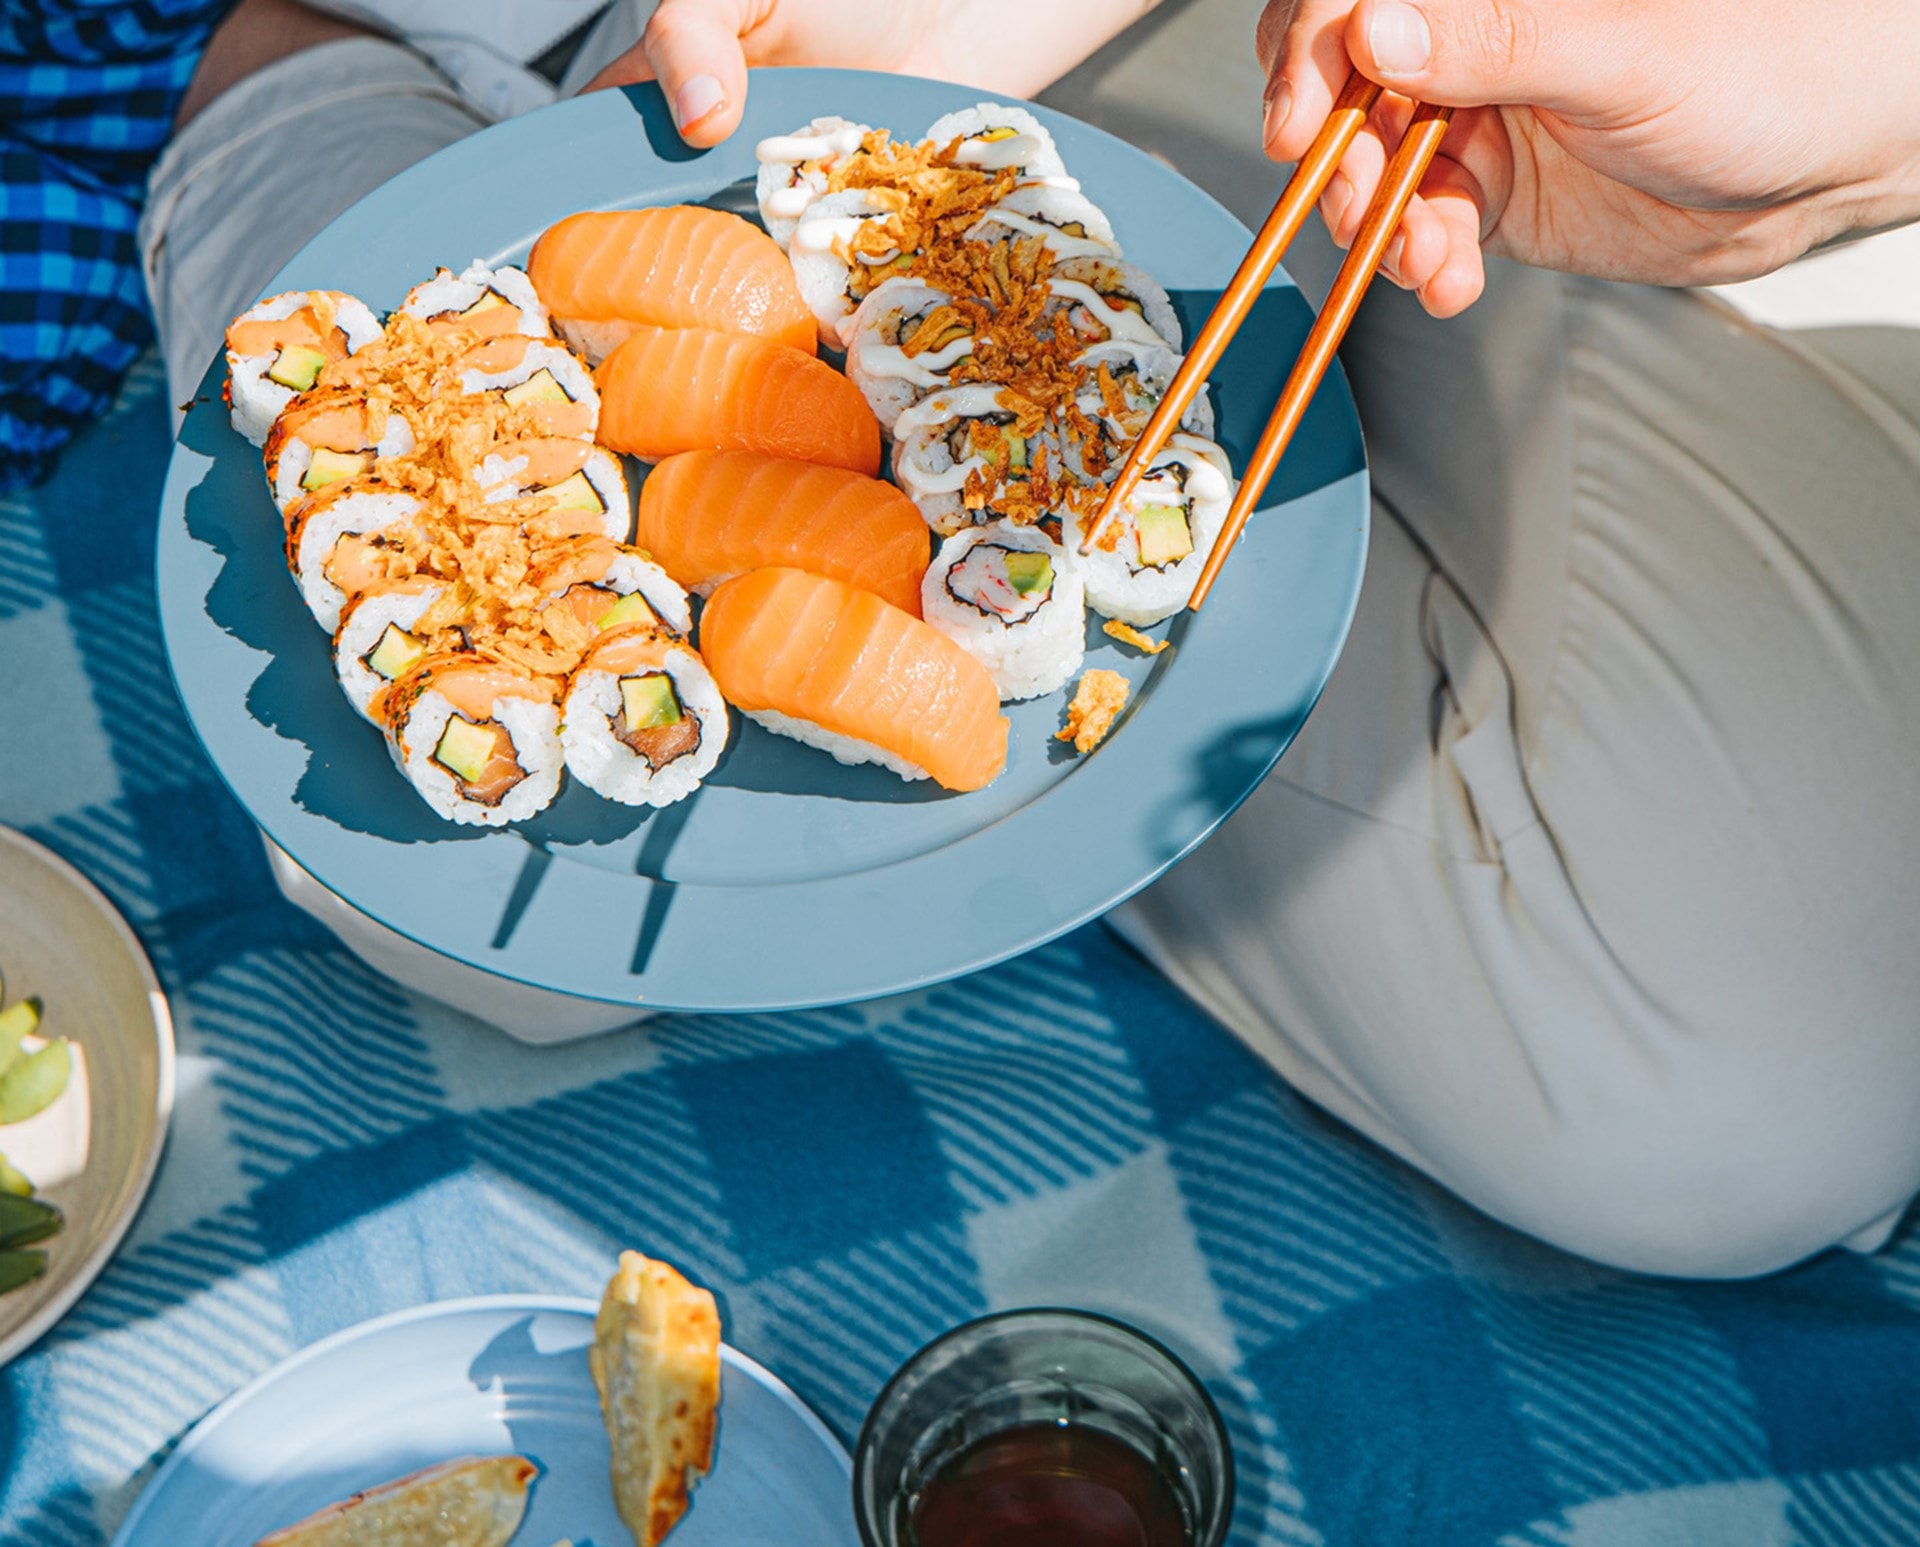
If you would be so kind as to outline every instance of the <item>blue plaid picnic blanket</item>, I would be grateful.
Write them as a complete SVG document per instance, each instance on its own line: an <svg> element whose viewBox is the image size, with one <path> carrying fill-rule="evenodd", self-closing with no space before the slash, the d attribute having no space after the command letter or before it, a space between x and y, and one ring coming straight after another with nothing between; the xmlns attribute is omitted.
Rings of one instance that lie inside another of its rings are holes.
<svg viewBox="0 0 1920 1547"><path fill-rule="evenodd" d="M297 1348L364 1318L440 1298L510 1291L597 1295L618 1247L656 1250L720 1293L730 1340L783 1376L846 1438L893 1367L940 1330L990 1309L1047 1302L1105 1310L1163 1337L1203 1374L1228 1419L1240 1474L1234 1543L1340 1547L1864 1547L1920 1541L1920 1236L1910 1224L1872 1258L1836 1253L1763 1282L1691 1285L1623 1275L1564 1256L1494 1225L1300 1101L1097 925L984 975L879 1003L787 1015L669 1016L626 1034L539 1051L382 981L276 894L255 832L200 755L169 688L155 617L152 516L168 447L163 383L149 359L48 485L0 500L0 816L68 857L107 891L141 934L171 997L181 1049L179 1106L154 1192L119 1256L61 1325L0 1375L0 1547L100 1547L160 1458L222 1396ZM139 745L109 735L103 711L131 700L143 706Z"/></svg>

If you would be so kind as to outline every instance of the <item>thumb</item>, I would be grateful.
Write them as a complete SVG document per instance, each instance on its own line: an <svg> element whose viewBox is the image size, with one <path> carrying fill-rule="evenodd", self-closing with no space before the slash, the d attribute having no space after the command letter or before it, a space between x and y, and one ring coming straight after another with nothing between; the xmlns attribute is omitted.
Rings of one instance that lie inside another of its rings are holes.
<svg viewBox="0 0 1920 1547"><path fill-rule="evenodd" d="M1552 109L1571 110L1607 88L1606 81L1624 51L1613 48L1591 50L1579 46L1586 29L1578 25L1579 5L1543 5L1540 0L1361 0L1347 19L1346 44L1354 64L1364 75L1410 97L1456 107L1522 103Z"/></svg>
<svg viewBox="0 0 1920 1547"><path fill-rule="evenodd" d="M747 91L747 69L741 38L752 22L748 0L660 0L642 38L642 49L662 87L679 132L691 144L707 148L725 139L739 125Z"/></svg>

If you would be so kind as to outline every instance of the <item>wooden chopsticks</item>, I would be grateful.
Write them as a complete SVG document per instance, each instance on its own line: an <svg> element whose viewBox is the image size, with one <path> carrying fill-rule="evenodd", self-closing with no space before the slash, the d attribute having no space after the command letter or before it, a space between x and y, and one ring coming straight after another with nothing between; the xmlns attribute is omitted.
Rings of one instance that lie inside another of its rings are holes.
<svg viewBox="0 0 1920 1547"><path fill-rule="evenodd" d="M1305 413L1420 181L1444 137L1453 109L1418 104L1407 132L1388 164L1380 186L1249 462L1222 529L1196 583L1189 606L1198 611ZM1080 544L1085 553L1119 512L1200 391L1290 243L1321 196L1379 96L1380 88L1357 73L1350 76L1329 118L1291 178L1122 467L1100 513Z"/></svg>

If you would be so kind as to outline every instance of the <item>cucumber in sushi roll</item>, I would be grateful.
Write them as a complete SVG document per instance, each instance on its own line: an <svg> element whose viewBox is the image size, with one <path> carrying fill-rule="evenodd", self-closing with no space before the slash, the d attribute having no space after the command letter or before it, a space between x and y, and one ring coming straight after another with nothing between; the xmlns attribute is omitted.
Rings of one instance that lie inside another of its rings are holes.
<svg viewBox="0 0 1920 1547"><path fill-rule="evenodd" d="M1160 622L1186 605L1224 521L1235 487L1225 452L1209 440L1178 432L1154 459L1136 491L1086 555L1078 552L1091 512L1072 511L1067 517L1061 543L1074 553L1085 582L1087 605L1103 616L1140 627Z"/></svg>
<svg viewBox="0 0 1920 1547"><path fill-rule="evenodd" d="M808 125L787 135L766 138L756 143L755 154L759 166L755 190L759 214L768 233L783 250L788 248L798 222L828 189L829 176L838 165L860 151L870 128L836 116L814 118Z"/></svg>
<svg viewBox="0 0 1920 1547"><path fill-rule="evenodd" d="M456 369L460 391L470 395L495 394L510 407L525 410L540 434L591 440L599 423L599 399L590 371L570 350L558 343L508 334L487 340L462 356Z"/></svg>
<svg viewBox="0 0 1920 1547"><path fill-rule="evenodd" d="M619 457L586 441L567 437L536 437L508 443L489 453L481 462L475 476L486 504L544 495L554 503L542 520L546 535L598 535L623 543L630 533L633 511Z"/></svg>
<svg viewBox="0 0 1920 1547"><path fill-rule="evenodd" d="M344 606L334 641L335 670L341 687L357 712L377 725L384 722L384 690L419 664L428 654L427 644L413 632L429 609L446 593L443 582L419 576L378 585L353 597Z"/></svg>
<svg viewBox="0 0 1920 1547"><path fill-rule="evenodd" d="M628 805L666 806L690 795L714 768L728 739L726 706L701 657L683 643L639 629L620 629L593 646L570 678L563 704L561 735L568 771L601 796Z"/></svg>
<svg viewBox="0 0 1920 1547"><path fill-rule="evenodd" d="M393 760L415 790L438 815L457 824L496 827L533 816L554 800L564 770L555 682L471 653L428 657L393 684L388 693L387 742Z"/></svg>
<svg viewBox="0 0 1920 1547"><path fill-rule="evenodd" d="M1087 256L1118 257L1121 251L1106 215L1095 205L1076 190L1042 185L1022 185L989 207L965 235L972 241L1001 241L1026 236L1040 236L1056 262Z"/></svg>
<svg viewBox="0 0 1920 1547"><path fill-rule="evenodd" d="M443 267L433 277L409 291L399 310L401 314L420 320L436 331L464 328L483 338L511 334L545 339L553 337L549 316L525 271L507 265L493 270L476 261L458 276Z"/></svg>
<svg viewBox="0 0 1920 1547"><path fill-rule="evenodd" d="M416 534L424 507L416 497L366 476L327 488L301 502L291 514L286 553L301 595L317 623L330 635L337 632L345 605L352 597L388 581L388 555Z"/></svg>
<svg viewBox="0 0 1920 1547"><path fill-rule="evenodd" d="M848 324L847 376L861 389L885 433L890 434L901 413L932 392L948 386L951 367L971 355L974 344L973 329L965 316L952 307L952 298L944 291L911 279L890 280L870 293ZM940 312L937 337L923 336L922 328Z"/></svg>
<svg viewBox="0 0 1920 1547"><path fill-rule="evenodd" d="M306 394L281 413L268 434L263 452L265 471L275 505L286 518L300 501L328 487L368 474L380 458L405 455L416 449L414 430L402 413L352 388L331 388Z"/></svg>
<svg viewBox="0 0 1920 1547"><path fill-rule="evenodd" d="M312 389L326 364L348 356L383 336L380 322L365 304L344 292L298 291L267 298L245 312L227 327L225 339L228 379L225 389L233 428L257 446L264 444L275 420L296 397Z"/></svg>
<svg viewBox="0 0 1920 1547"><path fill-rule="evenodd" d="M945 541L922 581L922 616L987 668L1002 701L1036 697L1061 687L1079 668L1084 657L1085 627L1084 584L1065 551L1037 528L998 522L957 533Z"/></svg>
<svg viewBox="0 0 1920 1547"><path fill-rule="evenodd" d="M1029 112L1009 104L985 103L944 115L929 126L925 138L941 149L953 144L955 163L989 172L1012 169L1022 181L1045 181L1062 188L1077 189L1079 184L1070 178L1050 132Z"/></svg>

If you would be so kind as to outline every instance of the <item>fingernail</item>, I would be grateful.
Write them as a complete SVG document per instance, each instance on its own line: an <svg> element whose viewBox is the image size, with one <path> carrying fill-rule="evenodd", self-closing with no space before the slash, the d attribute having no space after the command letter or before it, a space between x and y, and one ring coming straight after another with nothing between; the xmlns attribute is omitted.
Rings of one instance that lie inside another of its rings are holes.
<svg viewBox="0 0 1920 1547"><path fill-rule="evenodd" d="M1324 196L1323 214L1329 230L1337 234L1343 217L1353 196L1353 185L1345 173L1335 175Z"/></svg>
<svg viewBox="0 0 1920 1547"><path fill-rule="evenodd" d="M1420 11L1397 0L1387 0L1376 6L1368 30L1368 46L1381 73L1392 75L1417 74L1426 68L1430 60L1432 44L1428 25Z"/></svg>
<svg viewBox="0 0 1920 1547"><path fill-rule="evenodd" d="M1405 283L1401 276L1401 264L1406 244L1405 231L1395 234L1382 259L1382 267L1392 281L1405 287Z"/></svg>
<svg viewBox="0 0 1920 1547"><path fill-rule="evenodd" d="M1283 128L1290 114L1292 94L1286 81L1277 81L1270 86L1265 99L1263 122L1263 144L1271 144Z"/></svg>
<svg viewBox="0 0 1920 1547"><path fill-rule="evenodd" d="M690 79L681 89L675 101L676 126L683 131L693 126L722 105L723 91L720 82L714 76L703 74Z"/></svg>

